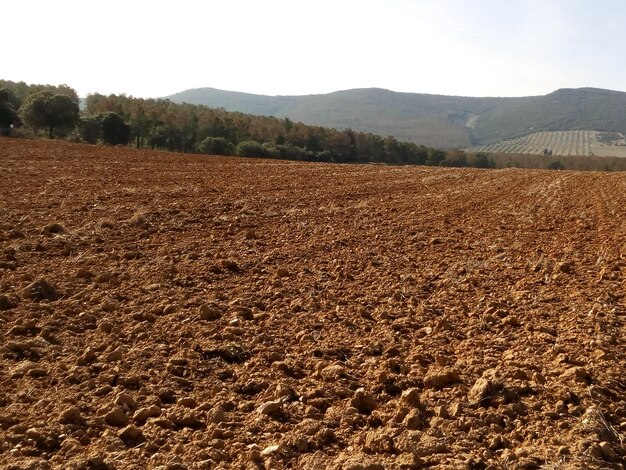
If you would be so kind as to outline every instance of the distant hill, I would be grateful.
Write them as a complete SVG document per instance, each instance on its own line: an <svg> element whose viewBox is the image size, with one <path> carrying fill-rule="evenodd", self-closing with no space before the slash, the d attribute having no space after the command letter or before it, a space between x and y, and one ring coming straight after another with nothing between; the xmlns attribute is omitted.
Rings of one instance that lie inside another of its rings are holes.
<svg viewBox="0 0 626 470"><path fill-rule="evenodd" d="M470 129L466 125L482 113L499 104L503 100L499 98L470 98L423 94L401 93L380 89L356 89L318 95L292 96L267 96L225 91L211 88L201 88L182 92L166 97L174 102L206 105L244 113L285 117L308 124L332 127L342 129L346 128L378 134L383 136L392 135L401 140L411 141L428 146L455 148L462 148L471 145Z"/></svg>
<svg viewBox="0 0 626 470"><path fill-rule="evenodd" d="M561 89L544 96L520 98L512 98L480 115L473 133L475 143L486 144L518 137L541 131L556 131L579 130L611 131L622 132L626 130L626 93L592 88L583 88L579 89Z"/></svg>
<svg viewBox="0 0 626 470"><path fill-rule="evenodd" d="M485 145L542 131L578 130L585 129L622 132L626 130L626 93L592 88L562 89L544 96L513 98L481 98L394 92L378 88L345 90L327 94L296 96L267 96L219 90L212 88L199 88L185 91L166 97L174 102L184 102L252 114L285 117L308 124L327 126L342 129L346 128L383 135L392 135L399 139L441 148L465 148L475 145Z"/></svg>

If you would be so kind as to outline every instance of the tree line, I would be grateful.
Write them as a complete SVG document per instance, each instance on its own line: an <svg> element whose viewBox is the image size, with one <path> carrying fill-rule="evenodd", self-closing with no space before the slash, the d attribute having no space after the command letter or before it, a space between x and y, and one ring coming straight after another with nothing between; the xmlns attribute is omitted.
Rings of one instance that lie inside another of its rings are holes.
<svg viewBox="0 0 626 470"><path fill-rule="evenodd" d="M392 136L383 137L370 133L308 125L285 118L258 116L189 104L179 104L163 99L144 99L121 95L90 94L85 98L82 111L77 93L68 86L30 85L0 80L0 128L8 128L11 124L28 128L36 134L45 129L49 138L66 137L94 144L123 145L188 153L200 153L315 161L430 165L437 166L457 166L494 167L493 161L485 154L467 154L461 151L445 151L398 140Z"/></svg>

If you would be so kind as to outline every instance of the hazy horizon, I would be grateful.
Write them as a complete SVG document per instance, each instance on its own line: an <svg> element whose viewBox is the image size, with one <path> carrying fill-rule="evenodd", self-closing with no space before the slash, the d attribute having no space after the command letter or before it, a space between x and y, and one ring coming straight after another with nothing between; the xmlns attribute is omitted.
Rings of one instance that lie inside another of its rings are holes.
<svg viewBox="0 0 626 470"><path fill-rule="evenodd" d="M268 96L321 94L357 88L378 88L401 92L464 96L542 96L557 89L586 87L625 91L626 65L621 59L626 32L620 25L626 15L626 4L616 0L510 0L486 0L471 2L460 0L391 0L381 5L372 0L333 2L326 0L296 3L283 0L269 0L263 3L239 0L215 4L199 4L186 0L176 2L126 2L111 0L105 8L74 0L45 1L27 0L5 4L5 37L9 38L9 46L4 48L0 78L30 83L69 84L83 97L92 92L126 94L141 97L162 97L189 89L206 87Z"/></svg>
<svg viewBox="0 0 626 470"><path fill-rule="evenodd" d="M450 96L468 98L509 98L539 96L544 96L559 90L568 89L593 89L614 91L626 94L626 90L612 89L586 86L574 87L563 87L554 89L541 94L529 95L520 95L516 96L504 95L469 95L434 93L430 93L418 91L403 91L393 90L386 88L374 86L370 87L362 87L348 88L339 90L335 90L324 93L309 93L298 95L275 94L275 95L260 93L252 93L241 90L234 90L220 89L210 86L201 86L193 88L189 88L160 97L153 98L161 98L183 92L192 90L209 89L214 89L220 91L231 93L238 93L272 97L289 96L306 96L328 94L356 90L382 90L397 93L417 94L439 96Z"/></svg>

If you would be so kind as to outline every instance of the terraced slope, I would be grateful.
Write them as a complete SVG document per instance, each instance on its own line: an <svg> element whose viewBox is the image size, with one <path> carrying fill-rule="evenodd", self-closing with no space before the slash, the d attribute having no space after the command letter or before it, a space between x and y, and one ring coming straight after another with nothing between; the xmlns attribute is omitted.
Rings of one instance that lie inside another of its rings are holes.
<svg viewBox="0 0 626 470"><path fill-rule="evenodd" d="M470 148L471 152L478 152L541 155L548 151L550 155L567 156L612 156L619 157L626 156L626 147L622 133L608 133L586 130L578 131L567 131L539 132L515 139L507 140L488 145ZM603 136L615 134L613 138L609 140Z"/></svg>
<svg viewBox="0 0 626 470"><path fill-rule="evenodd" d="M49 142L0 139L0 467L8 469L169 469L296 468L301 469L528 468L624 468L626 423L625 273L626 265L626 178L623 174L328 165L170 154Z"/></svg>

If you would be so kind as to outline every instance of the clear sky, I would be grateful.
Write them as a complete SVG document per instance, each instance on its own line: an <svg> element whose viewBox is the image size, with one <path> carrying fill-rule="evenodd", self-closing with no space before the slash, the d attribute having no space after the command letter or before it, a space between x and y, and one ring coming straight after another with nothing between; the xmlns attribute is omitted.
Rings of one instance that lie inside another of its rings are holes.
<svg viewBox="0 0 626 470"><path fill-rule="evenodd" d="M626 91L626 0L181 0L173 1L5 0L0 8L3 45L0 54L0 78L31 83L69 84L83 96L91 92L124 93L139 97L159 97L198 86L272 95L324 93L351 88L378 87L399 91L472 96L519 96L545 94L563 87L595 87Z"/></svg>

